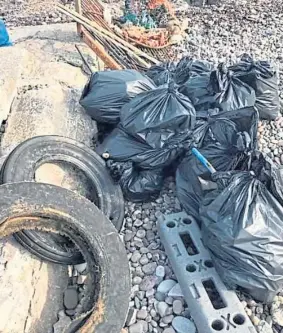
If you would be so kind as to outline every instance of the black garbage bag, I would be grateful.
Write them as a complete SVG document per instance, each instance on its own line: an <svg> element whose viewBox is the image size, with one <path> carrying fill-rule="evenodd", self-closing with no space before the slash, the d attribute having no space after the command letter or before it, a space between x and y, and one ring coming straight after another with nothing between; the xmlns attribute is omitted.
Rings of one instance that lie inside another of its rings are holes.
<svg viewBox="0 0 283 333"><path fill-rule="evenodd" d="M230 68L239 79L244 82L250 86L255 90L256 96L256 102L255 104L259 112L260 118L264 119L271 120L275 119L278 115L280 111L280 104L278 84L278 79L276 71L267 61L255 61L248 54L244 54L241 58L240 62L230 67Z"/></svg>
<svg viewBox="0 0 283 333"><path fill-rule="evenodd" d="M196 117L195 109L188 98L177 91L175 84L171 81L168 85L143 93L137 96L124 106L121 110L121 124L126 132L145 142L153 148L162 148L168 141L181 132L187 132L193 129L195 125Z"/></svg>
<svg viewBox="0 0 283 333"><path fill-rule="evenodd" d="M210 76L210 80L209 89L214 93L216 103L219 108L224 111L229 111L236 110L247 107L254 106L256 101L256 95L254 89L242 81L234 75L232 71L228 70L226 66L222 62L216 70L212 71Z"/></svg>
<svg viewBox="0 0 283 333"><path fill-rule="evenodd" d="M134 166L132 162L117 162L109 160L107 163L107 165L113 178L119 183L123 192L124 196L128 201L137 202L143 202L155 200L158 197L163 185L164 178L162 169L143 170L138 167Z"/></svg>
<svg viewBox="0 0 283 333"><path fill-rule="evenodd" d="M203 74L191 76L184 84L180 85L179 90L182 94L188 97L191 101L197 112L198 111L205 111L209 109L217 108L217 105L214 92L210 89L210 73L201 73Z"/></svg>
<svg viewBox="0 0 283 333"><path fill-rule="evenodd" d="M248 161L250 153L257 147L257 135L258 113L253 107L236 111L217 113L210 116L209 120L204 124L202 129L198 134L199 151L212 165L218 171L238 170L244 168L248 168ZM190 151L180 164L176 172L176 190L178 198L185 211L192 216L198 221L200 221L199 212L199 206L204 194L203 189L211 187L211 174Z"/></svg>
<svg viewBox="0 0 283 333"><path fill-rule="evenodd" d="M157 86L168 84L173 78L174 80L176 66L174 62L166 62L158 65L154 65L149 68L146 73L146 75L152 79Z"/></svg>
<svg viewBox="0 0 283 333"><path fill-rule="evenodd" d="M96 148L96 152L104 158L120 162L125 162L130 161L140 168L151 170L151 169L164 168L168 166L187 151L191 144L191 132L182 132L173 137L169 140L160 148L153 148L145 142L134 137L128 134L120 127L118 127L105 139L103 143Z"/></svg>
<svg viewBox="0 0 283 333"><path fill-rule="evenodd" d="M193 76L197 76L203 74L210 74L213 69L213 64L203 60L194 60L188 56L184 56L179 62L176 67L174 78L176 83L181 85L185 83L189 78Z"/></svg>
<svg viewBox="0 0 283 333"><path fill-rule="evenodd" d="M212 109L205 112L203 111L197 113L197 120L195 128L193 132L193 138L194 144L198 147L204 147L216 141L224 146L230 145L233 141L235 144L235 139L240 140L238 133L248 134L252 141L250 144L251 149L255 149L257 146L257 133L259 117L257 110L253 107L250 107L227 112L220 111L219 109ZM247 138L243 140L249 140Z"/></svg>
<svg viewBox="0 0 283 333"><path fill-rule="evenodd" d="M189 153L180 164L176 172L176 190L178 198L183 208L188 214L193 216L198 221L200 221L199 212L199 207L204 194L203 188L211 187L211 174L199 161L192 153ZM242 146L224 145L213 143L198 151L211 163L211 164L216 170L223 171L240 169L247 158L248 158L249 150L244 151Z"/></svg>
<svg viewBox="0 0 283 333"><path fill-rule="evenodd" d="M249 293L255 299L262 302L271 302L277 293L282 290L283 284L283 207L274 196L267 183L261 181L254 172L244 171L224 173L215 173L212 177L217 183L219 189L208 192L203 201L200 208L200 215L202 223L202 235L204 243L211 252L214 265L222 279L229 284L239 286ZM282 171L278 169L273 175L283 187Z"/></svg>
<svg viewBox="0 0 283 333"><path fill-rule="evenodd" d="M120 111L123 105L130 101L132 98L141 93L155 88L154 83L149 78L134 70L114 70L110 71L103 71L94 73L85 87L81 95L80 103L91 117L97 121L112 124L117 124L120 119Z"/></svg>

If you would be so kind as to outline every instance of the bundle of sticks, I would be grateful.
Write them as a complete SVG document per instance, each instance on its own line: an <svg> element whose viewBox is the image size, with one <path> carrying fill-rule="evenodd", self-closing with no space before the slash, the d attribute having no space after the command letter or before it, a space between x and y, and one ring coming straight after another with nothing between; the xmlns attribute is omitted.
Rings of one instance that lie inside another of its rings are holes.
<svg viewBox="0 0 283 333"><path fill-rule="evenodd" d="M71 18L83 27L82 32L84 40L95 52L98 56L105 64L105 65L111 69L123 69L128 68L142 70L148 68L153 64L160 63L157 59L131 44L116 34L105 26L102 26L101 22L92 21L77 12L59 4L57 6L58 10Z"/></svg>

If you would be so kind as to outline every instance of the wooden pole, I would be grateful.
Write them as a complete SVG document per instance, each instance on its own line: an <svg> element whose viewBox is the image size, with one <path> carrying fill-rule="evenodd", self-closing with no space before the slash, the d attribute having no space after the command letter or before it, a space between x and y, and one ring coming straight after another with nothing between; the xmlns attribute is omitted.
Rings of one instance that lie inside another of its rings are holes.
<svg viewBox="0 0 283 333"><path fill-rule="evenodd" d="M82 9L81 0L75 0L75 8L77 13L81 15L82 15ZM77 23L77 31L80 36L82 32L82 25L79 23Z"/></svg>
<svg viewBox="0 0 283 333"><path fill-rule="evenodd" d="M103 62L108 68L113 69L123 69L105 50L104 48L98 41L94 40L94 39L90 33L83 28L82 32L83 34L83 39L85 42L96 54Z"/></svg>

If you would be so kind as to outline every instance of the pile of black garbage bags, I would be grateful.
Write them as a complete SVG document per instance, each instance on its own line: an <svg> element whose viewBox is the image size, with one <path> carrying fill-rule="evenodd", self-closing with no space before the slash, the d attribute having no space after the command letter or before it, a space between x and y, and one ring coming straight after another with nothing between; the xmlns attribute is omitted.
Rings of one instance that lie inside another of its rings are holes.
<svg viewBox="0 0 283 333"><path fill-rule="evenodd" d="M216 69L211 63L185 57L177 63L166 63L153 66L144 74L133 70L108 71L93 73L83 92L80 102L87 112L104 130L103 139L97 146L96 150L104 158L112 176L121 186L126 199L133 202L143 202L155 199L159 195L165 176L175 174L178 197L184 210L198 221L203 234L203 241L211 252L215 267L221 276L228 284L240 286L257 299L263 301L270 301L283 286L283 171L266 156L257 150L257 131L259 119L273 120L279 115L280 107L277 73L267 61L255 61L245 53L237 64L228 66L221 62ZM212 173L190 152L194 146L212 165L217 172Z"/></svg>

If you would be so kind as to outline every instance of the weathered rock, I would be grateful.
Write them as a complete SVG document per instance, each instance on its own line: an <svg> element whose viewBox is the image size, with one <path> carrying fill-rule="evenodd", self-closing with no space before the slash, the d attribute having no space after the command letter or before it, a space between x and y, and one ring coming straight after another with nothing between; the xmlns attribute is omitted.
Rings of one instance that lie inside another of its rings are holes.
<svg viewBox="0 0 283 333"><path fill-rule="evenodd" d="M143 309L142 309L138 311L137 314L137 319L145 320L148 314L147 310Z"/></svg>
<svg viewBox="0 0 283 333"><path fill-rule="evenodd" d="M75 309L78 304L79 300L78 297L78 293L76 287L69 287L65 290L64 295L64 305L67 310L70 310Z"/></svg>
<svg viewBox="0 0 283 333"><path fill-rule="evenodd" d="M173 303L173 310L174 314L179 315L184 311L184 309L182 301L178 300L175 300Z"/></svg>
<svg viewBox="0 0 283 333"><path fill-rule="evenodd" d="M168 313L169 305L165 302L158 302L157 307L156 307L158 312L160 315L162 317L166 316Z"/></svg>
<svg viewBox="0 0 283 333"><path fill-rule="evenodd" d="M129 327L129 333L146 333L148 330L148 323L142 320L138 321L138 322L134 324Z"/></svg>
<svg viewBox="0 0 283 333"><path fill-rule="evenodd" d="M147 275L151 275L154 274L155 270L156 270L157 264L154 262L150 262L152 263L149 263L143 266L142 268L143 272Z"/></svg>
<svg viewBox="0 0 283 333"><path fill-rule="evenodd" d="M283 327L283 304L279 304L281 305L276 309L272 311L272 318L275 323Z"/></svg>
<svg viewBox="0 0 283 333"><path fill-rule="evenodd" d="M12 103L17 93L17 89L20 85L21 74L26 64L27 58L27 52L24 50L16 46L11 47L4 47L0 48L0 62L1 66L0 75L0 126L4 120L6 120L11 108Z"/></svg>
<svg viewBox="0 0 283 333"><path fill-rule="evenodd" d="M135 251L132 256L131 259L132 262L134 263L138 262L141 257L141 254L137 251Z"/></svg>
<svg viewBox="0 0 283 333"><path fill-rule="evenodd" d="M266 321L262 320L261 320L258 325L257 329L258 333L273 333L273 329L272 328Z"/></svg>
<svg viewBox="0 0 283 333"><path fill-rule="evenodd" d="M157 291L162 292L160 293L168 294L169 291L176 285L176 281L169 279L168 280L162 281L159 285L157 289Z"/></svg>
<svg viewBox="0 0 283 333"><path fill-rule="evenodd" d="M91 144L92 128L92 124L90 119L84 112L78 104L79 92L69 88L65 88L54 82L51 86L44 87L38 90L29 90L23 95L16 98L13 104L7 127L2 139L1 148L3 154L9 153L15 146L38 133L42 135L57 135L66 136L89 145Z"/></svg>
<svg viewBox="0 0 283 333"><path fill-rule="evenodd" d="M186 318L180 316L173 318L172 325L174 329L175 329L177 333L196 333L196 328L194 323L190 320Z"/></svg>
<svg viewBox="0 0 283 333"><path fill-rule="evenodd" d="M126 321L126 326L130 326L134 324L136 322L137 314L137 310L133 308L130 308L128 312L127 318Z"/></svg>
<svg viewBox="0 0 283 333"><path fill-rule="evenodd" d="M167 327L169 328L164 328L166 329L162 332L165 333L176 333L176 331L171 327Z"/></svg>
<svg viewBox="0 0 283 333"><path fill-rule="evenodd" d="M66 287L68 282L68 276L66 266L54 265L40 261L35 256L31 256L29 252L25 250L12 238L7 238L0 241L0 246L1 262L4 269L0 269L0 283L1 287L0 300L0 311L1 315L0 326L0 332L7 333L18 332L39 333L44 332L49 333L53 333L53 326L57 321L57 314L63 306L63 291Z"/></svg>
<svg viewBox="0 0 283 333"><path fill-rule="evenodd" d="M165 275L165 270L164 266L157 266L156 269L155 273L157 277L163 278Z"/></svg>
<svg viewBox="0 0 283 333"><path fill-rule="evenodd" d="M142 281L140 285L139 284L139 289L143 291L147 291L153 289L156 284L158 280L157 277L153 276L145 276Z"/></svg>
<svg viewBox="0 0 283 333"><path fill-rule="evenodd" d="M178 283L169 291L168 296L173 297L184 297L184 296L179 283Z"/></svg>

